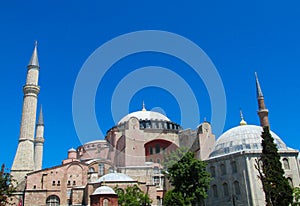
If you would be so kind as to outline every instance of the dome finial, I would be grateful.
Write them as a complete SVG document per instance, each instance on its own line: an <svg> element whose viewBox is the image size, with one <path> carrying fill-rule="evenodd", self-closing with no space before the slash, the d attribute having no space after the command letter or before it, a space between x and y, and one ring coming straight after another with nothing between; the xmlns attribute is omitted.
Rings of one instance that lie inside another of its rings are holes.
<svg viewBox="0 0 300 206"><path fill-rule="evenodd" d="M241 117L240 125L247 125L247 123L244 119L242 111L242 109L240 109L240 119Z"/></svg>
<svg viewBox="0 0 300 206"><path fill-rule="evenodd" d="M142 107L142 111L147 111L145 108L145 104L143 100Z"/></svg>

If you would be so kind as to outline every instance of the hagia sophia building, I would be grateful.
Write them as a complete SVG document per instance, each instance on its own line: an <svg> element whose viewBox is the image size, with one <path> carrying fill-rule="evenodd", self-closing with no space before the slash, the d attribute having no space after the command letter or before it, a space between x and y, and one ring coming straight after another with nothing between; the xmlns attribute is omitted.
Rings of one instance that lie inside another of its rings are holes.
<svg viewBox="0 0 300 206"><path fill-rule="evenodd" d="M212 178L208 192L208 197L205 201L205 206L222 205L253 205L257 206L265 204L265 198L255 165L255 161L261 155L261 140L262 126L268 125L268 110L265 105L264 98L257 76L256 77L256 85L260 125L247 125L241 114L241 121L239 125L228 130L216 139L209 122L204 121L196 129L185 129L162 114L154 111L147 111L143 103L141 110L129 114L124 117L106 133L104 140L97 140L89 142L67 151L66 159L62 159L62 164L42 169L44 140L44 125L42 109L37 113L37 103L40 90L38 82L40 68L38 58L37 45L36 43L28 66L26 83L23 88L24 96L19 142L11 170L11 175L18 181L17 189L13 201L19 205L30 206L65 206L69 205L112 206L118 205L118 196L114 190L116 186L124 190L128 186L137 185L143 192L147 193L152 201L151 205L163 205L163 196L169 188L163 172L162 162L165 155L181 147L186 147L195 153L195 158L203 160L207 163L207 169ZM275 133L271 132L278 149L286 176L293 187L300 185L300 177L298 155L298 151L290 148Z"/></svg>

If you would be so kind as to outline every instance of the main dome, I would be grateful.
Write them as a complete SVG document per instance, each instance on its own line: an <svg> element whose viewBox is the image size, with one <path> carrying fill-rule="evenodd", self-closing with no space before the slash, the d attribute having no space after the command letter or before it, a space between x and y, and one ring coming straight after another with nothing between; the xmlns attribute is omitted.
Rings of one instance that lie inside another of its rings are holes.
<svg viewBox="0 0 300 206"><path fill-rule="evenodd" d="M118 123L119 124L126 122L132 117L135 117L140 120L154 120L165 121L169 121L171 120L164 115L158 112L151 111L147 111L143 110L141 111L137 111L129 114L123 117Z"/></svg>
<svg viewBox="0 0 300 206"><path fill-rule="evenodd" d="M260 150L262 149L261 144L262 139L261 136L263 130L262 127L254 125L242 125L233 128L227 131L219 137L217 141L216 142L215 147L213 151L210 155L210 157L222 156L223 155L240 151L251 150ZM280 137L273 132L271 130L271 134L274 139L275 144L276 143L278 150L288 150L287 146L285 144L280 138Z"/></svg>

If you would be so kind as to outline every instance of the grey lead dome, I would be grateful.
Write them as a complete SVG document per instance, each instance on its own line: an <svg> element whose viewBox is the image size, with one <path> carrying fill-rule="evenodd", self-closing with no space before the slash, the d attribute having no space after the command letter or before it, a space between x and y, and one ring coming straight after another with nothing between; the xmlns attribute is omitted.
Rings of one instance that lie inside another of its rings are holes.
<svg viewBox="0 0 300 206"><path fill-rule="evenodd" d="M222 156L223 155L240 151L252 150L256 150L260 151L262 149L261 144L261 139L262 141L261 135L263 130L262 127L254 125L242 125L233 128L225 132L225 133L220 136L216 142L215 147L213 151L210 155L210 157ZM274 139L275 144L276 143L278 150L288 150L286 144L282 141L278 135L271 131L271 134Z"/></svg>

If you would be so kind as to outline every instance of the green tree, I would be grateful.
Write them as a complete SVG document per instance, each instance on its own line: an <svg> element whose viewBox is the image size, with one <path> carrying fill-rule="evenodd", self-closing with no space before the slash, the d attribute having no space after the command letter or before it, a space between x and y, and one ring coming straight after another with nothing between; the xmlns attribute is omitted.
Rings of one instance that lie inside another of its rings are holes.
<svg viewBox="0 0 300 206"><path fill-rule="evenodd" d="M117 186L114 189L118 195L118 204L121 206L133 206L150 205L152 201L150 199L147 194L144 194L137 185L132 185L134 186L128 186L125 190L125 191Z"/></svg>
<svg viewBox="0 0 300 206"><path fill-rule="evenodd" d="M176 206L185 205L185 202L181 194L182 193L177 192L173 190L169 190L165 195L163 201L163 205L168 206Z"/></svg>
<svg viewBox="0 0 300 206"><path fill-rule="evenodd" d="M206 170L206 163L202 161L195 158L193 152L187 152L178 162L169 167L166 173L167 177L174 188L170 195L176 195L180 194L184 201L184 205L191 205L202 204L204 200L207 196L207 191L209 187L210 179L211 181L210 174ZM171 205L171 203L165 201L165 204ZM178 199L180 202L180 195Z"/></svg>
<svg viewBox="0 0 300 206"><path fill-rule="evenodd" d="M5 166L3 163L0 172L0 206L4 206L9 204L9 201L11 197L15 191L15 187L13 185L14 181L9 173L5 171Z"/></svg>
<svg viewBox="0 0 300 206"><path fill-rule="evenodd" d="M300 206L300 188L299 187L295 187L294 189L293 187L293 196L294 200L292 206Z"/></svg>
<svg viewBox="0 0 300 206"><path fill-rule="evenodd" d="M280 159L280 155L278 154L278 150L275 143L273 138L270 133L269 127L264 127L262 134L262 153L259 159L256 164L256 167L259 173L259 178L261 179L263 187L265 194L266 206L284 206L292 204L293 200L293 192L291 186L290 186L287 178L285 178L284 173Z"/></svg>

